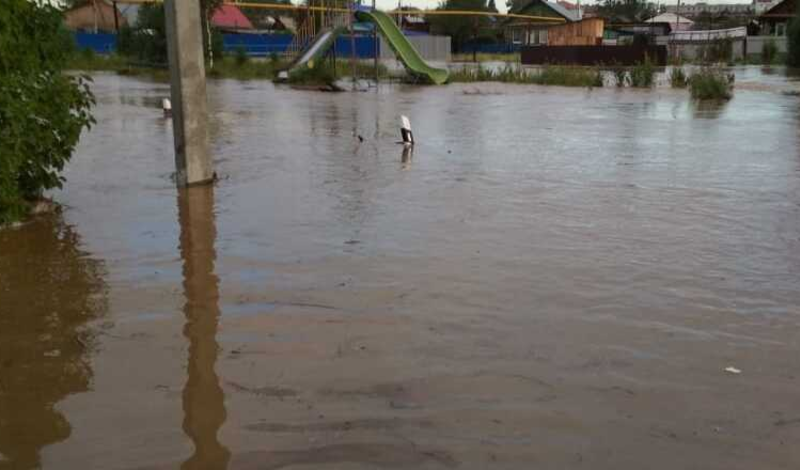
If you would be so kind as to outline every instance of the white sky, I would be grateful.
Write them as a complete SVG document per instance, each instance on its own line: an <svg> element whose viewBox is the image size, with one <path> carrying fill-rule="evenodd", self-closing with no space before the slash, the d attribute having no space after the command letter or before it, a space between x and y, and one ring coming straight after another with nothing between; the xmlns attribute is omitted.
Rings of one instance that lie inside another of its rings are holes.
<svg viewBox="0 0 800 470"><path fill-rule="evenodd" d="M423 9L432 9L438 6L440 0L401 0L403 6L414 6ZM734 3L747 4L753 3L752 0L690 0L681 2L684 4L704 3L711 4L730 4ZM382 10L390 10L398 7L398 0L376 0L377 7ZM506 12L505 0L495 0L497 7L500 12ZM658 4L676 4L678 0L659 0ZM599 3L599 1L580 1L584 5ZM372 0L362 0L363 4L371 5ZM292 0L293 3L297 4L301 3L301 0ZM48 0L52 2L56 2L59 0ZM124 3L124 0L119 0L120 3ZM569 1L575 2L578 0L570 0Z"/></svg>
<svg viewBox="0 0 800 470"><path fill-rule="evenodd" d="M436 8L440 2L436 0L401 0L403 6L413 6L424 9L429 9ZM731 4L735 3L744 4L751 4L751 0L691 0L687 1L682 1L682 4L707 3L708 4ZM388 10L396 8L398 4L396 0L376 0L378 9ZM505 0L495 0L496 6L500 12L506 12ZM662 0L657 3L672 5L676 4L677 0ZM580 1L584 5L598 3L597 1ZM361 0L370 6L373 0ZM295 3L299 3L298 0L291 0ZM574 3L578 0L567 0Z"/></svg>

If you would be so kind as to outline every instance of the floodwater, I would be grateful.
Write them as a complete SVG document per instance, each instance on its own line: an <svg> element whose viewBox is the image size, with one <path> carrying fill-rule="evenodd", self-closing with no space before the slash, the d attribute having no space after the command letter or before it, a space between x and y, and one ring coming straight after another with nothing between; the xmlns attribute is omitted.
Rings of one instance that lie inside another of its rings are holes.
<svg viewBox="0 0 800 470"><path fill-rule="evenodd" d="M52 194L64 211L0 233L0 469L442 469L798 469L800 458L800 98L780 92L797 88L783 70L738 69L736 97L727 104L693 105L686 91L595 89L480 84L421 87L394 85L363 93L331 94L293 90L263 82L212 81L209 85L213 148L219 183L180 192L173 187L172 124L161 116L159 104L167 85L107 74L95 75L97 126L85 135L68 170L65 189ZM409 115L418 144L410 153L397 144L399 115Z"/></svg>

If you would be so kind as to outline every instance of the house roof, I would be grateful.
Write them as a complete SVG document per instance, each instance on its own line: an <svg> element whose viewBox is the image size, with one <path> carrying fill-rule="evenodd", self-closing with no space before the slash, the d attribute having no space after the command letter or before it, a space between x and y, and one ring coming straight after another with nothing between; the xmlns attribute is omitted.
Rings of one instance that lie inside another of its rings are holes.
<svg viewBox="0 0 800 470"><path fill-rule="evenodd" d="M791 18L795 16L796 12L796 0L783 0L783 1L775 5L763 13L759 18Z"/></svg>
<svg viewBox="0 0 800 470"><path fill-rule="evenodd" d="M693 21L685 17L672 13L663 13L644 21L647 23L667 23L674 24L679 22L683 24L689 25L694 23Z"/></svg>
<svg viewBox="0 0 800 470"><path fill-rule="evenodd" d="M238 7L228 4L223 4L213 13L211 20L212 25L218 28L237 29L253 29L253 25L245 15L241 11Z"/></svg>
<svg viewBox="0 0 800 470"><path fill-rule="evenodd" d="M544 0L530 0L529 2L512 12L510 13L525 14L526 11L538 5L542 5L548 8L561 17L569 21L579 21L581 18L581 14L579 9L570 10L568 8L557 3Z"/></svg>

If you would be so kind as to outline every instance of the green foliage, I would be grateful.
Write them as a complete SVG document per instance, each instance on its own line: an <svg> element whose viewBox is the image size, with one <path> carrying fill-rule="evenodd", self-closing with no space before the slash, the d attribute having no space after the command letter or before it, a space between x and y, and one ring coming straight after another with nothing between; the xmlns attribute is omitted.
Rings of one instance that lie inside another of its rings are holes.
<svg viewBox="0 0 800 470"><path fill-rule="evenodd" d="M603 0L599 8L599 14L612 22L636 22L643 21L656 15L657 10L654 3L648 2L645 0Z"/></svg>
<svg viewBox="0 0 800 470"><path fill-rule="evenodd" d="M762 47L761 57L764 64L772 64L775 60L777 56L778 52L778 48L773 38L769 38L769 39L765 41Z"/></svg>
<svg viewBox="0 0 800 470"><path fill-rule="evenodd" d="M649 88L654 85L655 69L651 61L646 57L644 62L638 63L633 67L630 73L630 83L632 87L641 88Z"/></svg>
<svg viewBox="0 0 800 470"><path fill-rule="evenodd" d="M494 81L508 83L551 85L586 87L603 87L602 75L599 70L581 67L557 66L546 66L536 70L529 70L508 64L501 69L485 68L481 66L461 69L452 71L449 78L449 82L475 82Z"/></svg>
<svg viewBox="0 0 800 470"><path fill-rule="evenodd" d="M47 3L34 3L27 0L5 0L0 12L0 224L15 220L25 215L28 205L26 201L40 196L43 191L61 186L64 180L60 173L70 158L82 131L94 122L89 111L94 101L86 77L73 77L62 74L66 61L71 40L63 29L61 11Z"/></svg>
<svg viewBox="0 0 800 470"><path fill-rule="evenodd" d="M139 7L138 25L135 29L125 26L121 29L118 40L118 52L136 61L152 65L167 65L167 43L164 8L163 4L146 4Z"/></svg>
<svg viewBox="0 0 800 470"><path fill-rule="evenodd" d="M312 68L307 67L293 73L289 77L289 83L299 85L328 85L333 84L336 80L336 72L333 66L326 61Z"/></svg>
<svg viewBox="0 0 800 470"><path fill-rule="evenodd" d="M241 67L245 65L249 62L249 57L246 50L244 46L237 47L234 59L237 66Z"/></svg>
<svg viewBox="0 0 800 470"><path fill-rule="evenodd" d="M727 74L722 69L713 67L704 67L690 76L689 83L692 97L699 100L726 100L731 98L734 78L732 74Z"/></svg>
<svg viewBox="0 0 800 470"><path fill-rule="evenodd" d="M792 67L800 67L800 2L797 2L798 11L790 22L787 29L787 51L786 64Z"/></svg>
<svg viewBox="0 0 800 470"><path fill-rule="evenodd" d="M432 15L427 18L430 23L432 33L450 36L452 40L453 49L457 52L463 50L465 44L474 39L482 38L491 40L484 33L490 21L487 17L455 15ZM446 0L439 6L438 10L458 10L481 11L490 11L486 0Z"/></svg>
<svg viewBox="0 0 800 470"><path fill-rule="evenodd" d="M688 79L685 71L682 66L674 66L670 74L670 83L673 88L685 88L688 83Z"/></svg>
<svg viewBox="0 0 800 470"><path fill-rule="evenodd" d="M733 62L733 42L731 38L713 40L708 46L701 48L702 63L727 63L729 64Z"/></svg>

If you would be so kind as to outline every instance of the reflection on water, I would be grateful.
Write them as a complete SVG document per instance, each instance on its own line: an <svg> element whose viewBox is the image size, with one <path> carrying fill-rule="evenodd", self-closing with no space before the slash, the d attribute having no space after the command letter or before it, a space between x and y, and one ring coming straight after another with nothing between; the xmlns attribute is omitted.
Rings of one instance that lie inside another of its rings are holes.
<svg viewBox="0 0 800 470"><path fill-rule="evenodd" d="M71 433L71 425L65 416L55 409L57 403L70 395L88 391L93 374L90 364L90 356L95 344L95 332L87 326L89 322L106 314L107 306L103 264L82 251L80 237L58 214L39 218L18 229L0 231L0 360L0 456L0 469L22 470L40 467L40 452L46 446L67 439Z"/></svg>
<svg viewBox="0 0 800 470"><path fill-rule="evenodd" d="M183 431L191 438L195 449L193 455L180 467L187 470L202 469L226 469L230 456L229 450L219 442L217 434L226 418L223 393L215 369L218 352L216 336L220 314L219 305L219 280L214 271L216 230L214 216L214 186L198 186L179 191L178 204L181 231L180 240L180 249L183 266L185 304L184 309L186 320L184 335L189 342L188 378L183 391Z"/></svg>
<svg viewBox="0 0 800 470"><path fill-rule="evenodd" d="M402 153L401 158L401 163L403 164L403 168L406 169L413 159L413 146L409 145L403 145Z"/></svg>

